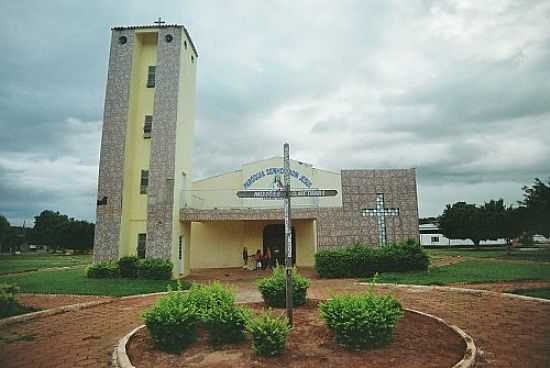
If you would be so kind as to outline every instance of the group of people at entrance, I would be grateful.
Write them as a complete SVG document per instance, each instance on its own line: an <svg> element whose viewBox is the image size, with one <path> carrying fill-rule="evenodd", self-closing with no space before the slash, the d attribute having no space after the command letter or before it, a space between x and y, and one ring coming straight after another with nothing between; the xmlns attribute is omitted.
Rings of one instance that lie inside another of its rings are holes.
<svg viewBox="0 0 550 368"><path fill-rule="evenodd" d="M262 255L261 249L257 249L256 253L253 255L249 255L247 247L244 246L242 256L244 264L243 267L244 268L252 270L264 270L268 268L272 269L274 265L273 260L272 251L271 253L271 248L268 247Z"/></svg>

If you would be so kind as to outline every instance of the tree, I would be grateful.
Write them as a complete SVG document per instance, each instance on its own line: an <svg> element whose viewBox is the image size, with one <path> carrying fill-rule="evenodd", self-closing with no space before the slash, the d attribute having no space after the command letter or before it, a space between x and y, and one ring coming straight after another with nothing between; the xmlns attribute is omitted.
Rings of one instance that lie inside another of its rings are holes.
<svg viewBox="0 0 550 368"><path fill-rule="evenodd" d="M485 203L483 207L485 214L486 227L489 233L487 236L491 239L497 239L504 238L508 249L509 254L511 250L511 240L518 237L524 232L524 227L525 227L523 219L524 215L524 209L505 205L502 198L497 201L492 200Z"/></svg>
<svg viewBox="0 0 550 368"><path fill-rule="evenodd" d="M534 234L540 234L550 238L550 177L547 185L537 177L532 187L525 186L522 188L524 191L524 200L519 203L525 207L525 217L527 229L530 232Z"/></svg>
<svg viewBox="0 0 550 368"><path fill-rule="evenodd" d="M76 250L92 249L94 237L94 224L81 220L76 220L72 218L61 227L61 240L60 247L66 249L68 248Z"/></svg>
<svg viewBox="0 0 550 368"><path fill-rule="evenodd" d="M95 225L83 220L78 220L59 213L48 210L43 210L40 215L35 217L35 225L31 232L31 240L37 244L46 245L51 249L58 249L56 248L82 250L93 248L94 231Z"/></svg>
<svg viewBox="0 0 550 368"><path fill-rule="evenodd" d="M420 218L419 220L419 224L429 224L438 223L439 219L436 217L427 217L423 218Z"/></svg>
<svg viewBox="0 0 550 368"><path fill-rule="evenodd" d="M62 245L63 228L69 220L67 216L59 213L48 210L43 210L40 215L35 217L35 223L31 235L32 242L42 245L46 245L51 249L56 249Z"/></svg>
<svg viewBox="0 0 550 368"><path fill-rule="evenodd" d="M1 215L0 216L0 249L4 250L4 246L7 240L11 235L12 231L11 226L9 222L5 216Z"/></svg>
<svg viewBox="0 0 550 368"><path fill-rule="evenodd" d="M511 206L505 208L505 212L503 216L500 220L499 227L500 236L506 240L507 249L507 253L510 254L511 252L512 239L517 238L522 235L525 231L525 208L521 207L515 208Z"/></svg>
<svg viewBox="0 0 550 368"><path fill-rule="evenodd" d="M455 202L452 206L448 204L440 218L439 227L443 235L451 239L471 239L475 247L479 247L480 241L487 240L490 233L487 223L483 208L478 207L474 204L469 204L465 202Z"/></svg>

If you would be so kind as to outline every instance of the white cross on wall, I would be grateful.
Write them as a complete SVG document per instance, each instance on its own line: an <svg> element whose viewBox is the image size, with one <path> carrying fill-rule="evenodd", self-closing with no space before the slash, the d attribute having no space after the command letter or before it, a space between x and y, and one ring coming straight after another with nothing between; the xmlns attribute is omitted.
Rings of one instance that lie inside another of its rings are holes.
<svg viewBox="0 0 550 368"><path fill-rule="evenodd" d="M399 216L399 208L384 208L384 193L377 193L376 198L376 209L362 209L362 216L377 217L378 233L379 246L383 246L387 244L385 217L388 216Z"/></svg>

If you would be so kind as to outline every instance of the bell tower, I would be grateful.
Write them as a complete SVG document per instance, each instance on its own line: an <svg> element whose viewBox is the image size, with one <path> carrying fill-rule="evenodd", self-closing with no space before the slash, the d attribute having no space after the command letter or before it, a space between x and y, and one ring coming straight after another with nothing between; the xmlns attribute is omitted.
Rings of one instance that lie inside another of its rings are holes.
<svg viewBox="0 0 550 368"><path fill-rule="evenodd" d="M183 25L166 24L160 20L151 25L116 27L112 28L110 58L106 90L99 172L97 211L94 251L94 261L115 260L129 255L170 259L176 266L182 240L187 230L179 221L179 208L189 201L188 195L191 182L192 143L195 109L195 85L198 54L188 32Z"/></svg>

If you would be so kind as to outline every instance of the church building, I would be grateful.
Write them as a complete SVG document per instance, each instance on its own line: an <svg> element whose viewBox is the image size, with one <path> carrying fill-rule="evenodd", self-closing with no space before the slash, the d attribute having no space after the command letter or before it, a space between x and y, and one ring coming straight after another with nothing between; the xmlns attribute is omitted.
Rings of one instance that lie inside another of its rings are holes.
<svg viewBox="0 0 550 368"><path fill-rule="evenodd" d="M174 277L186 275L193 269L233 267L242 267L242 251L246 247L249 254L270 249L274 257L282 262L284 255L283 201L278 199L238 198L236 192L244 190L281 189L285 172L281 155L245 163L233 171L193 182L191 164L195 107L195 88L198 53L185 27L158 23L154 25L118 27L112 28L111 47L105 102L98 187L94 261L115 260L128 255L169 259L174 263ZM378 246L409 239L419 240L417 193L415 169L359 169L335 171L324 170L301 161L290 160L291 189L336 189L338 194L332 197L292 198L293 260L297 266L313 266L315 253L323 249L361 244Z"/></svg>

